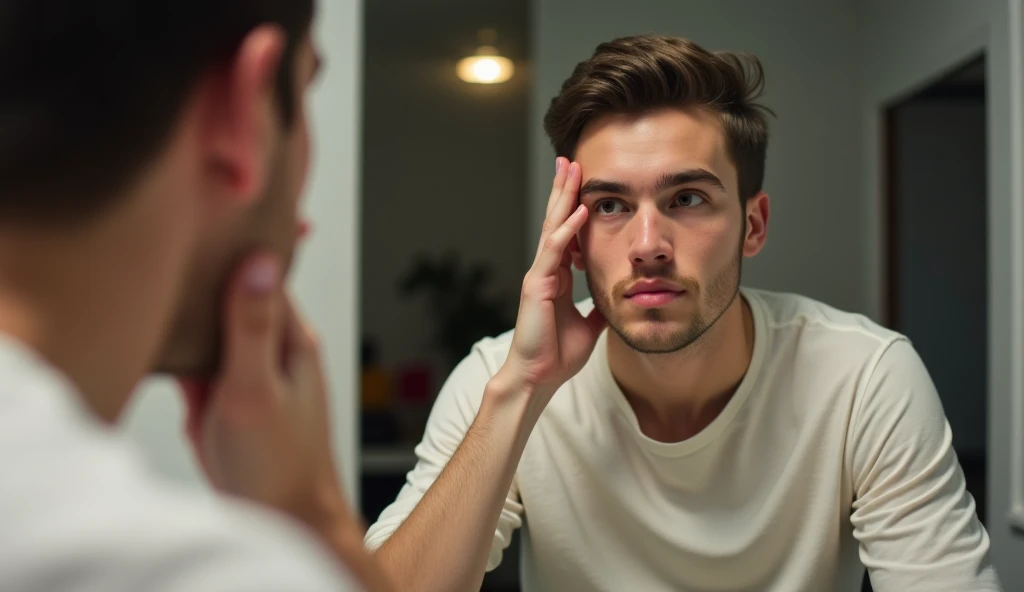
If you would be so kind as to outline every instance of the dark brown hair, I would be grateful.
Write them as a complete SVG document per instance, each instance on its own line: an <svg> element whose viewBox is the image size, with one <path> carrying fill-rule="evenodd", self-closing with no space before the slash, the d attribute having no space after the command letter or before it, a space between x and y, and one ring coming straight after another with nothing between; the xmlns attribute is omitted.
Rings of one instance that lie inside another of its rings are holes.
<svg viewBox="0 0 1024 592"><path fill-rule="evenodd" d="M278 24L289 38L276 80L276 96L283 122L290 125L297 109L293 75L294 55L311 26L315 0L106 0L99 2L80 0L0 0L0 223L77 223L110 207L123 186L130 182L164 146L188 97L202 75L232 56L247 33L261 24Z"/></svg>
<svg viewBox="0 0 1024 592"><path fill-rule="evenodd" d="M708 110L718 116L727 138L727 149L737 169L740 200L744 203L762 188L768 137L767 116L773 112L756 102L764 90L764 73L760 61L751 55L728 52L711 52L684 38L647 35L621 38L599 45L589 59L579 63L551 103L544 120L544 127L558 155L573 158L580 135L586 125L607 114L638 113L665 107Z"/></svg>

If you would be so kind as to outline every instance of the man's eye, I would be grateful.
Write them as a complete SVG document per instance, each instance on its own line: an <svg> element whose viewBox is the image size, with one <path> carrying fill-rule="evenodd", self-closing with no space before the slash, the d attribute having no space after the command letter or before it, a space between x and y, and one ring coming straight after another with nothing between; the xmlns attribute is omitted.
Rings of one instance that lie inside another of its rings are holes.
<svg viewBox="0 0 1024 592"><path fill-rule="evenodd" d="M624 206L619 202L615 200L604 200L595 205L595 209L599 214L609 215L621 213L624 209Z"/></svg>
<svg viewBox="0 0 1024 592"><path fill-rule="evenodd" d="M704 198L699 194L692 192L685 192L676 197L677 205L684 207L694 207L704 203Z"/></svg>

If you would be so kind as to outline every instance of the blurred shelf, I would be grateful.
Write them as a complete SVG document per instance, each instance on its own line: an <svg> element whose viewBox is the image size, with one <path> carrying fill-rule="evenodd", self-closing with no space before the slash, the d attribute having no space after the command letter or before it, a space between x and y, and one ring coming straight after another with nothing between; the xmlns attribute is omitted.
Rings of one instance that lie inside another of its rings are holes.
<svg viewBox="0 0 1024 592"><path fill-rule="evenodd" d="M361 472L365 475L403 475L414 468L417 460L413 447L409 446L367 446L362 449L361 456Z"/></svg>

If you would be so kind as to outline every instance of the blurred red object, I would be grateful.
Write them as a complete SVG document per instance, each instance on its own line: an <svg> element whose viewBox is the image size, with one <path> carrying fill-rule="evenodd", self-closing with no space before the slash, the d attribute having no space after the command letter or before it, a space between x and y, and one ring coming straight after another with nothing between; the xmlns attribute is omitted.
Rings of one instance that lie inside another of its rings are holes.
<svg viewBox="0 0 1024 592"><path fill-rule="evenodd" d="M398 395L402 402L415 404L428 403L433 399L432 374L431 368L424 364L415 364L403 367L399 372L398 389Z"/></svg>

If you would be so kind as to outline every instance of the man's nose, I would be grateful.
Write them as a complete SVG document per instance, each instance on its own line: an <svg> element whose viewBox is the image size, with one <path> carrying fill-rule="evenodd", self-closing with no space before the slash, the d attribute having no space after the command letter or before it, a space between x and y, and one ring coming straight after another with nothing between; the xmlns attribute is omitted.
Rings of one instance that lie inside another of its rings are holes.
<svg viewBox="0 0 1024 592"><path fill-rule="evenodd" d="M638 266L654 264L665 264L672 261L672 246L665 223L663 214L654 208L645 208L637 213L632 222L636 226L628 255L633 265Z"/></svg>

